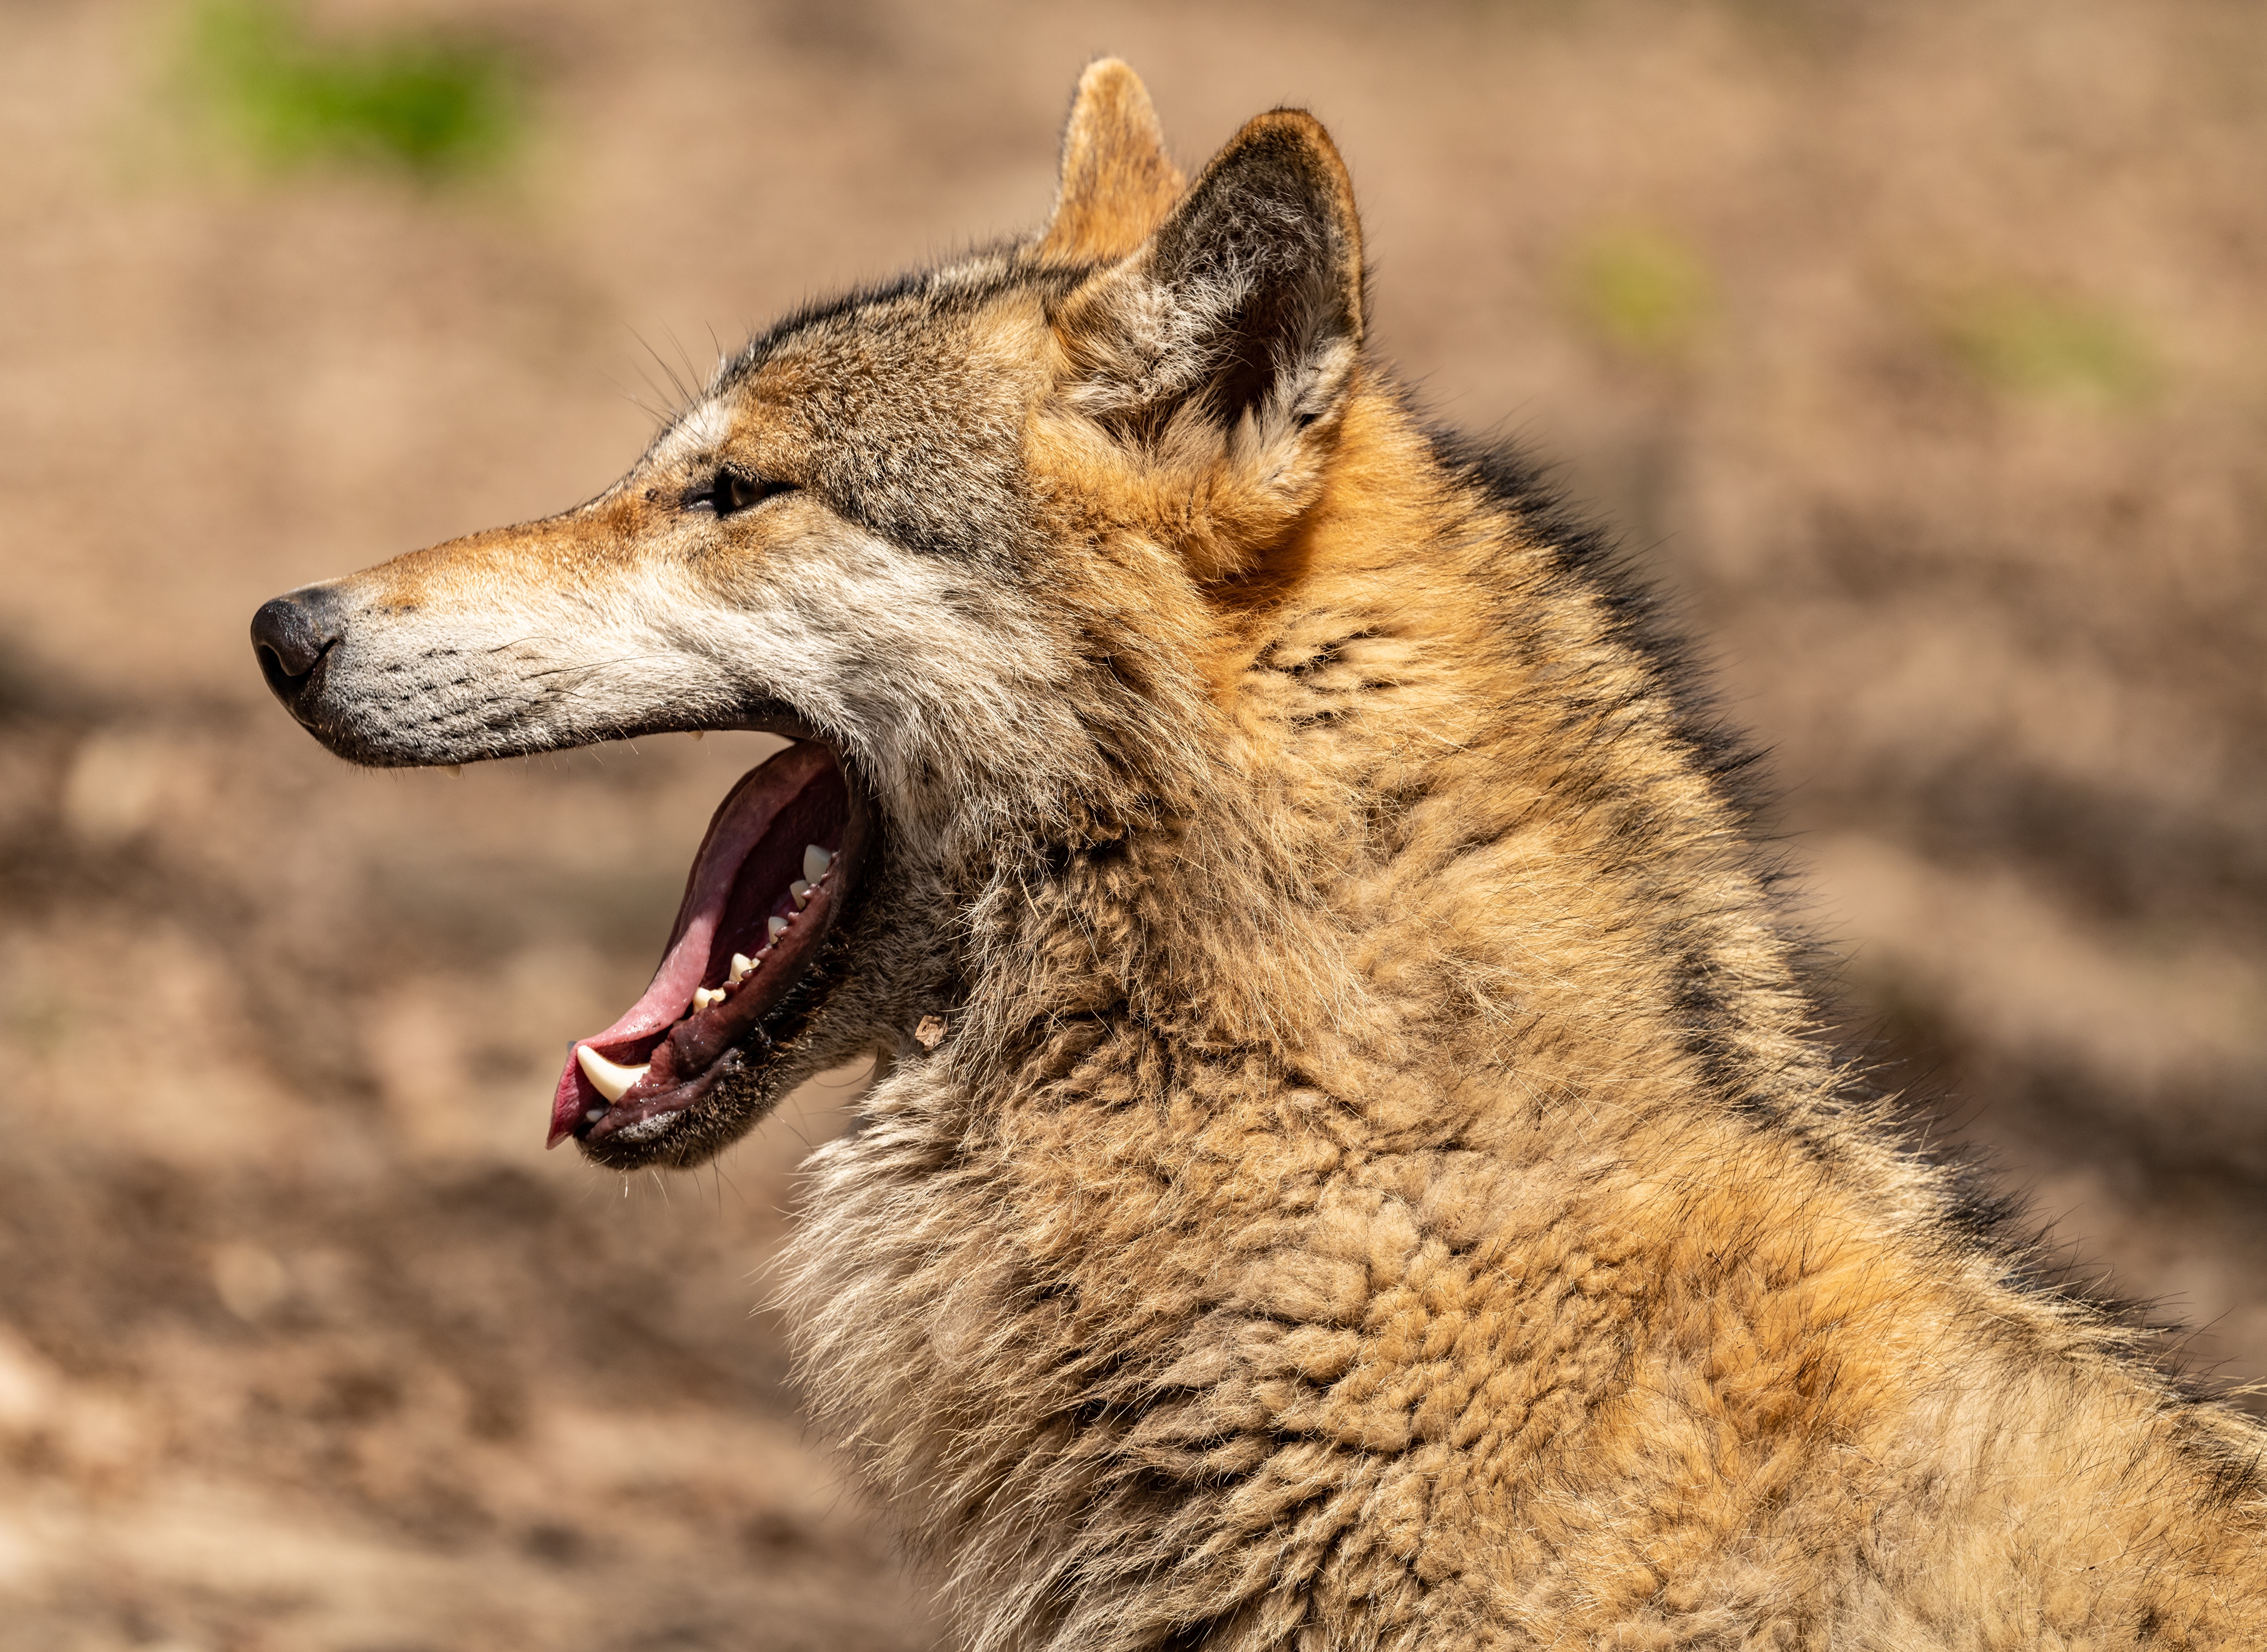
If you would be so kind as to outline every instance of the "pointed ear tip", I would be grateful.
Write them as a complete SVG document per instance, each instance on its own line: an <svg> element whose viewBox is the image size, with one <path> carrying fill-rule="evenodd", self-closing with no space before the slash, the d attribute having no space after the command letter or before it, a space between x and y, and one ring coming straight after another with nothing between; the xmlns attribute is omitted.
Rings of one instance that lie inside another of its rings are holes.
<svg viewBox="0 0 2267 1652"><path fill-rule="evenodd" d="M1281 106L1252 117L1239 132L1236 141L1239 143L1279 133L1299 140L1339 161L1339 150L1324 123L1310 111L1302 108Z"/></svg>
<svg viewBox="0 0 2267 1652"><path fill-rule="evenodd" d="M1081 73L1075 95L1080 102L1102 95L1113 95L1121 99L1134 97L1147 99L1146 88L1137 73L1123 60L1113 55L1106 55L1092 60Z"/></svg>
<svg viewBox="0 0 2267 1652"><path fill-rule="evenodd" d="M1266 165L1296 155L1294 169L1327 182L1327 187L1352 210L1353 180L1343 157L1324 124L1308 110L1280 107L1252 117L1220 151L1207 168L1208 172L1224 166Z"/></svg>

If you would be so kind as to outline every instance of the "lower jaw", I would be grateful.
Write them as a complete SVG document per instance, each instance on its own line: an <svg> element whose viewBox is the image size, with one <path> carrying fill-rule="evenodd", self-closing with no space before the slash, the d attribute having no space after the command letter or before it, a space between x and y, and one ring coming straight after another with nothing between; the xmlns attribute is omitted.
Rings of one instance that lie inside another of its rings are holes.
<svg viewBox="0 0 2267 1652"><path fill-rule="evenodd" d="M768 1115L779 1100L779 1091L767 1080L776 1069L769 1060L759 1067L750 1066L737 1051L727 1055L704 1078L700 1098L685 1105L659 1110L598 1136L583 1136L577 1143L585 1159L605 1168L627 1172L649 1166L688 1169L702 1164L732 1144Z"/></svg>

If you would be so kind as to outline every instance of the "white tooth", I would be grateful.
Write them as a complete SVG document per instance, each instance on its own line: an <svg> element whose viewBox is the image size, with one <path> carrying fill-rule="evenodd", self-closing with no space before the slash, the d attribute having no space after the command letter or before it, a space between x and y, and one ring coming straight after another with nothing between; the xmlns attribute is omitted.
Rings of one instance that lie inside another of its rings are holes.
<svg viewBox="0 0 2267 1652"><path fill-rule="evenodd" d="M613 1063L583 1044L577 1044L575 1051L578 1064L595 1088L611 1102L619 1100L626 1091L647 1075L649 1064L632 1068Z"/></svg>
<svg viewBox="0 0 2267 1652"><path fill-rule="evenodd" d="M586 1110L584 1116L587 1122L594 1122L605 1116L606 1108L598 1107L595 1107Z"/></svg>
<svg viewBox="0 0 2267 1652"><path fill-rule="evenodd" d="M727 995L723 989L713 990L697 987L692 999L696 1012L723 1000Z"/></svg>
<svg viewBox="0 0 2267 1652"><path fill-rule="evenodd" d="M789 891L798 910L807 906L813 887L808 881L798 880L791 883Z"/></svg>
<svg viewBox="0 0 2267 1652"><path fill-rule="evenodd" d="M730 981L732 984L739 983L758 967L757 961L737 953L732 956Z"/></svg>
<svg viewBox="0 0 2267 1652"><path fill-rule="evenodd" d="M803 854L803 869L804 880L814 885L826 874L832 862L829 853L816 844L807 845Z"/></svg>
<svg viewBox="0 0 2267 1652"><path fill-rule="evenodd" d="M783 917L773 916L767 919L768 932L772 941L775 942L788 930L789 923Z"/></svg>

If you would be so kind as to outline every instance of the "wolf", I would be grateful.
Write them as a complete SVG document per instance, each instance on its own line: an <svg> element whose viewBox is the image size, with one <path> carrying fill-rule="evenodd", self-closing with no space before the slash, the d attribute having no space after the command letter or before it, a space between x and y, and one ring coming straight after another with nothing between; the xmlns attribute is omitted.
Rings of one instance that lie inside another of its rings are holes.
<svg viewBox="0 0 2267 1652"><path fill-rule="evenodd" d="M813 1155L785 1293L811 1408L933 1568L972 1648L2065 1648L2267 1646L2267 1433L2227 1404L2183 1391L2112 1315L2047 1286L1975 1180L1923 1152L1829 1042L1755 807L1746 753L1714 720L1640 584L1515 457L1434 431L1367 344L1362 237L1346 166L1321 124L1296 109L1255 117L1188 183L1134 73L1105 59L1079 82L1043 230L789 316L733 355L617 484L563 515L453 541L267 603L252 628L266 680L307 730L361 764L457 764L670 730L764 729L789 739L716 809L652 986L614 1025L571 1046L549 1129L602 1166L691 1166L719 1152L816 1071L877 1058L856 1128Z"/></svg>

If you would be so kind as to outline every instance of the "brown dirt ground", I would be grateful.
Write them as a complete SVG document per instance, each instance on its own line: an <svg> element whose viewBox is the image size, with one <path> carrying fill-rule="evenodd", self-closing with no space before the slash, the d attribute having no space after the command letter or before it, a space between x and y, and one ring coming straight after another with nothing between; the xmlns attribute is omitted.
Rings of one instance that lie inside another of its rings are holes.
<svg viewBox="0 0 2267 1652"><path fill-rule="evenodd" d="M0 0L0 1637L11 1648L899 1648L932 1641L921 1590L799 1427L763 1284L804 1146L833 1128L856 1075L808 1094L712 1176L622 1186L539 1145L552 1062L640 989L706 815L754 748L721 736L446 775L364 775L328 759L264 700L243 628L265 596L476 526L555 509L615 475L649 434L646 340L693 362L790 302L1038 216L1063 97L1085 56L1115 49L1141 67L1187 161L1278 100L1314 106L1349 154L1368 210L1381 340L1448 420L1523 434L1616 519L1709 641L1729 711L1768 747L1852 1029L1958 1133L1994 1151L2075 1272L2197 1327L2189 1361L2235 1379L2267 1372L2267 12L2234 0L1979 4L945 4L486 0L447 9L515 42L536 67L537 138L503 179L447 191L334 172L264 179L187 146L156 99L170 14L147 4ZM2036 391L1976 369L1976 296L2016 292L2123 318L2137 367L2117 394ZM1584 316L1585 248L1669 243L1707 275L1668 344L1625 348ZM342 28L407 13L375 1L323 12Z"/></svg>

